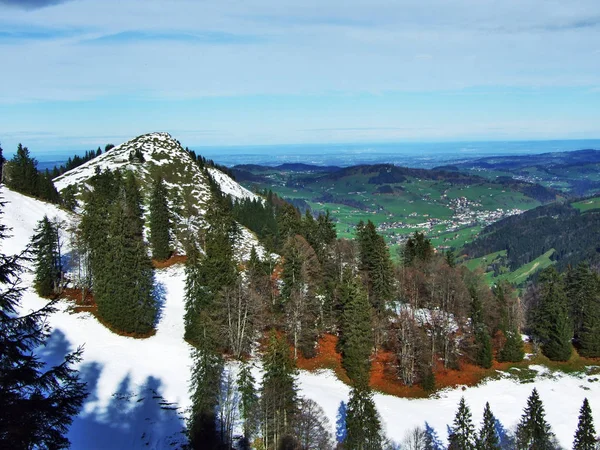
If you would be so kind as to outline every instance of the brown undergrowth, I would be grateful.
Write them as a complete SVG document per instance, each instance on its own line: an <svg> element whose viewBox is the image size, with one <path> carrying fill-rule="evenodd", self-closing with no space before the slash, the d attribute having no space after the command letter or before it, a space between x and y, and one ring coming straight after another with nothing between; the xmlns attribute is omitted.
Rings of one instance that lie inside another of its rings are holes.
<svg viewBox="0 0 600 450"><path fill-rule="evenodd" d="M154 329L147 333L131 333L118 330L106 323L98 314L98 308L92 293L87 292L85 298L83 298L81 290L77 289L68 288L63 290L62 298L72 302L72 306L70 309L73 314L87 312L93 315L97 321L113 333L121 336L142 339L148 338L156 334L156 330Z"/></svg>

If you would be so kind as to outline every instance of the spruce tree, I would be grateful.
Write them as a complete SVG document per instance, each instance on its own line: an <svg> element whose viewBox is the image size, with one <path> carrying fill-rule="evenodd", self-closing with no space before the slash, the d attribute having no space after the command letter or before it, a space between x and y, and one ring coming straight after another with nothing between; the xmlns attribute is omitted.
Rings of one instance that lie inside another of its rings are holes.
<svg viewBox="0 0 600 450"><path fill-rule="evenodd" d="M459 407L455 416L452 428L450 429L449 438L449 450L475 450L476 446L476 439L475 428L472 421L472 415L469 408L464 399L464 397L462 397L459 403Z"/></svg>
<svg viewBox="0 0 600 450"><path fill-rule="evenodd" d="M585 398L581 407L579 417L577 429L575 435L573 446L573 450L593 450L597 448L597 444L596 433L593 421L592 412L587 398Z"/></svg>
<svg viewBox="0 0 600 450"><path fill-rule="evenodd" d="M553 449L553 443L554 436L549 425L545 419L545 414L543 404L535 387L529 397L520 422L517 427L516 434L516 442L518 450L528 450L532 449L539 450L548 450Z"/></svg>
<svg viewBox="0 0 600 450"><path fill-rule="evenodd" d="M251 372L249 363L243 362L240 369L237 382L240 395L240 414L243 421L244 439L246 443L246 447L249 448L249 444L256 429L257 424L258 404L258 398L255 386L255 380Z"/></svg>
<svg viewBox="0 0 600 450"><path fill-rule="evenodd" d="M576 269L578 285L575 289L571 289L574 300L574 309L577 309L577 318L575 339L580 355L586 357L593 358L600 357L600 280L599 276L590 270L589 265L582 264Z"/></svg>
<svg viewBox="0 0 600 450"><path fill-rule="evenodd" d="M349 450L378 450L383 447L384 439L382 435L381 423L376 408L370 389L365 384L354 386L351 391L346 413L346 437L344 443L344 449Z"/></svg>
<svg viewBox="0 0 600 450"><path fill-rule="evenodd" d="M498 352L497 359L500 362L521 362L523 359L525 354L523 341L520 334L515 330L506 332L506 340L501 350Z"/></svg>
<svg viewBox="0 0 600 450"><path fill-rule="evenodd" d="M534 316L533 330L537 338L541 340L542 344L542 352L550 359L556 361L565 361L570 358L572 350L571 341L573 334L572 321L569 312L569 304L563 288L563 284L558 273L553 266L543 272L540 277L542 283L540 304Z"/></svg>
<svg viewBox="0 0 600 450"><path fill-rule="evenodd" d="M37 192L37 180L38 176L37 165L37 161L31 157L28 148L19 143L15 154L6 167L5 182L8 187L16 191L27 195L36 196Z"/></svg>
<svg viewBox="0 0 600 450"><path fill-rule="evenodd" d="M342 363L349 378L358 383L368 383L370 370L370 357L373 345L373 334L371 322L372 308L360 283L355 279L348 279L340 288L339 294L343 309L340 327L340 337L339 344L342 356Z"/></svg>
<svg viewBox="0 0 600 450"><path fill-rule="evenodd" d="M284 337L279 337L274 331L270 334L268 346L262 358L264 373L261 388L260 404L261 412L262 431L265 447L270 448L277 448L285 437L292 434L294 418L297 412L297 400L296 369L294 361L290 354L290 350Z"/></svg>
<svg viewBox="0 0 600 450"><path fill-rule="evenodd" d="M170 244L170 230L169 211L167 199L167 190L163 180L160 176L154 183L152 189L149 208L149 212L150 244L152 251L153 258L159 261L163 261L169 258L171 253Z"/></svg>
<svg viewBox="0 0 600 450"><path fill-rule="evenodd" d="M190 385L192 406L190 416L188 420L188 432L191 448L201 450L208 450L220 448L220 439L217 427L217 417L216 408L218 403L223 367L223 360L220 354L215 351L208 342L207 344L201 344L193 350L194 365L192 371L192 377Z"/></svg>
<svg viewBox="0 0 600 450"><path fill-rule="evenodd" d="M496 420L492 412L488 402L486 402L483 415L483 421L477 441L477 450L500 450L501 446L500 445L498 434L496 430Z"/></svg>
<svg viewBox="0 0 600 450"><path fill-rule="evenodd" d="M42 220L38 222L32 241L32 251L34 255L35 263L35 274L34 285L36 290L40 296L47 297L52 295L58 292L62 268L58 248L58 231L52 222L45 215Z"/></svg>
<svg viewBox="0 0 600 450"><path fill-rule="evenodd" d="M51 331L46 319L55 309L52 302L39 310L20 315L20 301L24 288L20 286L20 276L23 270L21 265L25 255L8 256L0 253L0 448L22 449L37 448L68 448L69 442L65 435L74 417L79 411L86 397L85 384L80 381L78 372L72 367L81 360L82 348L67 354L60 364L49 368L36 354L37 349L46 344L50 336ZM0 241L6 238L6 227L0 224Z"/></svg>

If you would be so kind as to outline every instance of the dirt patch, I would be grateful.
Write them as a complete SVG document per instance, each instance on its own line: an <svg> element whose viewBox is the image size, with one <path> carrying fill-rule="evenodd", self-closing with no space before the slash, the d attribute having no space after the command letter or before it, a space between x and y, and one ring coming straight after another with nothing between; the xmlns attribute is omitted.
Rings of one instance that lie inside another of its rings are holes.
<svg viewBox="0 0 600 450"><path fill-rule="evenodd" d="M174 254L168 259L164 261L158 261L153 259L152 262L153 267L157 269L162 269L170 267L177 264L185 264L187 260L187 256L185 255Z"/></svg>

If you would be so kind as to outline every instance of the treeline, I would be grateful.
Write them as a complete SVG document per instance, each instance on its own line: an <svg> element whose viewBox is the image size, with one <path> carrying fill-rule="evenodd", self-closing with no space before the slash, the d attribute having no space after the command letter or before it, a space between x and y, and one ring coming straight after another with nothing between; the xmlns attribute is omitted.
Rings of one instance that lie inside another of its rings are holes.
<svg viewBox="0 0 600 450"><path fill-rule="evenodd" d="M226 174L234 180L236 179L234 173L231 169L226 166L216 163L213 159L208 159L198 154L193 150L186 147L185 150L201 169L208 168L208 167L217 169L222 172Z"/></svg>
<svg viewBox="0 0 600 450"><path fill-rule="evenodd" d="M593 211L581 212L569 204L553 204L542 206L515 216L509 217L486 227L478 238L464 247L464 253L471 258L475 258L506 249L508 262L511 272L530 262L551 249L556 249L552 259L556 261L559 271L570 265L575 266L582 261L588 261L594 263L600 260L600 211Z"/></svg>
<svg viewBox="0 0 600 450"><path fill-rule="evenodd" d="M17 151L11 160L6 161L2 155L2 150L0 147L0 162L2 162L1 180L10 188L20 193L38 198L42 200L57 204L61 202L61 198L52 181L52 177L48 170L41 172L37 170L37 160L30 156L28 148L18 144Z"/></svg>
<svg viewBox="0 0 600 450"><path fill-rule="evenodd" d="M68 171L80 166L93 159L101 155L102 151L101 147L98 147L97 150L87 150L83 156L75 155L73 157L69 157L65 164L58 166L54 166L51 172L52 178L55 178L63 174ZM105 153L114 148L114 144L106 144L104 151Z"/></svg>

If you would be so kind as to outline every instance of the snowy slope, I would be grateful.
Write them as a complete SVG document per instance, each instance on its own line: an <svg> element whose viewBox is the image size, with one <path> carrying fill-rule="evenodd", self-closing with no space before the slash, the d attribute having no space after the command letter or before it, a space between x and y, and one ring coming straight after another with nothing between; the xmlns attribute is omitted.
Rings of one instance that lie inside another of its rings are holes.
<svg viewBox="0 0 600 450"><path fill-rule="evenodd" d="M164 295L164 308L156 335L144 340L115 336L88 314L70 314L66 303L49 319L55 333L50 344L43 352L46 358L53 360L79 345L85 345L81 372L92 393L88 399L80 416L76 418L69 434L74 449L107 449L178 448L184 440L181 434L186 409L190 404L187 388L191 361L189 345L183 341L183 306L184 275L181 267L157 271L157 280ZM539 374L533 383L521 383L510 377L490 381L478 387L443 391L436 398L412 400L377 394L375 400L389 437L398 443L412 427L422 425L427 421L437 432L443 441L447 439L446 426L452 422L460 397L464 395L473 412L474 421L479 424L485 402L489 401L493 412L506 428L513 428L518 421L531 390L537 388L546 408L547 418L562 445L570 448L577 422L578 411L585 396L589 398L596 420L600 420L600 383L593 377L546 373L546 369L538 367ZM16 253L26 246L37 222L44 214L69 219L67 214L53 206L25 197L2 188L0 194L7 202L1 221L13 229L11 238L2 243L2 252ZM313 399L324 408L333 430L340 402L348 402L349 387L340 382L332 372L309 373L302 371L299 375L300 394ZM24 295L23 310L27 311L41 306L46 302L29 289ZM31 274L24 276L25 283L31 283Z"/></svg>
<svg viewBox="0 0 600 450"><path fill-rule="evenodd" d="M176 218L174 236L179 252L183 251L182 243L190 228L196 233L207 226L204 218L211 195L207 178L190 156L172 136L167 133L150 133L135 138L122 144L76 168L69 171L54 179L54 184L60 192L68 186L74 185L79 193L88 188L86 182L99 170L131 170L137 174L143 194L148 200L153 179L158 175L162 175L168 190L169 202ZM235 199L250 198L254 199L259 197L242 187L227 175L214 168L209 168L210 174L219 184L223 192L230 195ZM262 256L263 249L254 234L242 227L243 231L236 244L237 256L241 259L248 259L253 245ZM143 162L129 158L137 152L143 156Z"/></svg>
<svg viewBox="0 0 600 450"><path fill-rule="evenodd" d="M208 171L213 178L219 185L222 192L237 200L244 199L258 200L262 198L253 193L239 184L226 174L214 168L209 168Z"/></svg>

